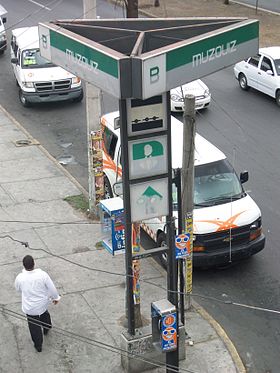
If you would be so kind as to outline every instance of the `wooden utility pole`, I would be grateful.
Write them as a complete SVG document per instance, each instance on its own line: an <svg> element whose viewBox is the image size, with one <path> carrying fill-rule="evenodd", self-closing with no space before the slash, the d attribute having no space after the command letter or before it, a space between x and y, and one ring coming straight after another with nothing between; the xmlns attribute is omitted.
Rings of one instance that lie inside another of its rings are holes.
<svg viewBox="0 0 280 373"><path fill-rule="evenodd" d="M89 193L89 209L91 214L96 217L98 216L96 196L95 177L95 172L93 163L92 140L92 132L100 131L100 124L101 110L100 97L101 93L99 89L93 85L89 83L85 83L86 95L86 106L87 128L88 150L88 171ZM84 18L89 19L96 19L96 0L83 0Z"/></svg>
<svg viewBox="0 0 280 373"><path fill-rule="evenodd" d="M127 8L127 17L125 18L138 18L138 0L127 0L126 6Z"/></svg>
<svg viewBox="0 0 280 373"><path fill-rule="evenodd" d="M193 202L194 180L194 160L195 138L195 97L192 95L185 95L184 102L185 107L183 117L183 121L184 125L183 130L183 148L182 171L182 226L185 232L190 234L190 247L191 255L185 261L185 283L186 303L186 308L189 309L191 305L191 300L190 296L192 292L192 280L193 260L192 256L193 242Z"/></svg>

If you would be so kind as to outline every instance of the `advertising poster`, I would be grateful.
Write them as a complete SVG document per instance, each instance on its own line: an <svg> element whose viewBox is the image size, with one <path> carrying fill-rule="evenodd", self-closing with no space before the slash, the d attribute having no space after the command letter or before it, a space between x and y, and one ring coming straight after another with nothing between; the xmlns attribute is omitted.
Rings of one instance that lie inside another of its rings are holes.
<svg viewBox="0 0 280 373"><path fill-rule="evenodd" d="M169 351L177 349L177 328L176 313L171 313L162 317L161 323L161 337L162 351L168 352Z"/></svg>
<svg viewBox="0 0 280 373"><path fill-rule="evenodd" d="M113 243L113 250L115 253L120 252L124 252L125 246L125 232L124 219L124 215L123 210L122 212L114 213L114 216L113 221L114 219L113 225L114 233L113 231L114 236Z"/></svg>
<svg viewBox="0 0 280 373"><path fill-rule="evenodd" d="M104 187L103 168L103 164L102 141L102 130L97 130L99 131L95 131L91 132L92 160L92 164L94 175L95 181L96 203L97 205L103 197L104 193Z"/></svg>
<svg viewBox="0 0 280 373"><path fill-rule="evenodd" d="M134 260L132 261L133 277L133 292L134 304L140 304L140 260Z"/></svg>
<svg viewBox="0 0 280 373"><path fill-rule="evenodd" d="M175 251L176 259L185 258L189 257L191 253L190 240L190 234L188 233L182 233L184 234L177 235L175 238Z"/></svg>

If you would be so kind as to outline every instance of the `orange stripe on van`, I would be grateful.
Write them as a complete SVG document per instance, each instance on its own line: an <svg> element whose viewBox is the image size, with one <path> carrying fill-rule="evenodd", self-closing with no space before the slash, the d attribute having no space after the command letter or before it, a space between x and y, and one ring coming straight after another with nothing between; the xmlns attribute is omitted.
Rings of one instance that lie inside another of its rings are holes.
<svg viewBox="0 0 280 373"><path fill-rule="evenodd" d="M218 229L215 231L217 232L226 230L239 227L234 222L244 211L241 212L231 217L227 220L226 221L214 220L199 220L195 222L203 222L213 224L218 226Z"/></svg>
<svg viewBox="0 0 280 373"><path fill-rule="evenodd" d="M103 145L103 169L109 169L115 172L117 168L117 172L118 176L122 176L122 170L121 166L116 167L116 165L115 163L106 151L105 150Z"/></svg>

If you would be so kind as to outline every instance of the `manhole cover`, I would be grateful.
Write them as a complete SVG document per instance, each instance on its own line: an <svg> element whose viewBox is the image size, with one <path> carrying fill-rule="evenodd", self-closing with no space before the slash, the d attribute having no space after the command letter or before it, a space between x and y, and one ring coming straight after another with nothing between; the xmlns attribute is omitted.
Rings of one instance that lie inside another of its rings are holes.
<svg viewBox="0 0 280 373"><path fill-rule="evenodd" d="M19 139L21 140L17 140L14 142L16 146L20 147L34 145L39 145L39 142L35 140L29 139Z"/></svg>
<svg viewBox="0 0 280 373"><path fill-rule="evenodd" d="M28 146L32 144L32 141L27 139L22 139L24 140L17 140L16 143L17 146Z"/></svg>

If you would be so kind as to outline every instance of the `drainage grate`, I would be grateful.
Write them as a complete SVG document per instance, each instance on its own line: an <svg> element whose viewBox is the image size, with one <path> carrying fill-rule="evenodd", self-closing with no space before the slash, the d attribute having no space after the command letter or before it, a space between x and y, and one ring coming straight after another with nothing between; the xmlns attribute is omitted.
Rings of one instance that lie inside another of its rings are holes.
<svg viewBox="0 0 280 373"><path fill-rule="evenodd" d="M37 141L32 139L19 139L21 140L17 140L13 143L18 147L22 147L34 145L38 145L41 144Z"/></svg>

